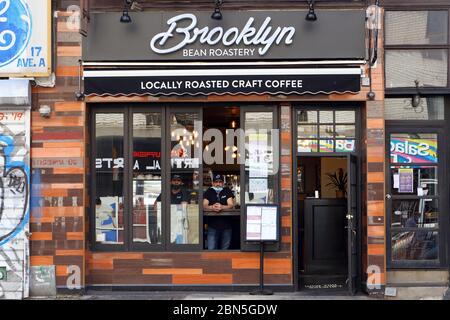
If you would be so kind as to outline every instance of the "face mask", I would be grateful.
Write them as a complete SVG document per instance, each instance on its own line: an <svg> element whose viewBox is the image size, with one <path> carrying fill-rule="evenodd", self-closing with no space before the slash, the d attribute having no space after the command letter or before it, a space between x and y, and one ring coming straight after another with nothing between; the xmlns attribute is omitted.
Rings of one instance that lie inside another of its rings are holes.
<svg viewBox="0 0 450 320"><path fill-rule="evenodd" d="M213 187L213 189L217 192L219 192L223 190L223 187Z"/></svg>
<svg viewBox="0 0 450 320"><path fill-rule="evenodd" d="M176 191L180 190L180 186L172 185L174 186L171 186L172 191Z"/></svg>

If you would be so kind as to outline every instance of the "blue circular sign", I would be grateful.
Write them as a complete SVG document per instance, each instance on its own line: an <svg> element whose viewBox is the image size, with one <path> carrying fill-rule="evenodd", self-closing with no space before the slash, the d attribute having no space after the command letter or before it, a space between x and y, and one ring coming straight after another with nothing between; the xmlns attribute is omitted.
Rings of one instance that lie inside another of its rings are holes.
<svg viewBox="0 0 450 320"><path fill-rule="evenodd" d="M32 31L32 18L27 4L22 0L0 0L0 67L7 65L17 58L26 48L30 39Z"/></svg>

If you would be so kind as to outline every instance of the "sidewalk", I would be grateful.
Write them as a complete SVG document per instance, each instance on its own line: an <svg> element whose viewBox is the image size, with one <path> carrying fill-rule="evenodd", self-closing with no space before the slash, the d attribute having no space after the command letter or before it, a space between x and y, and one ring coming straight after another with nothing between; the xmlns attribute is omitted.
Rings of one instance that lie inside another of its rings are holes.
<svg viewBox="0 0 450 320"><path fill-rule="evenodd" d="M253 296L248 293L234 292L227 293L219 292L204 292L198 293L192 292L150 291L146 292L124 291L92 291L92 290L81 296L58 296L55 298L30 298L36 299L75 300L379 300L379 297L373 297L363 294L359 294L352 296L345 293L337 292L306 293L302 292L286 292L276 293L270 296L260 296L262 295Z"/></svg>

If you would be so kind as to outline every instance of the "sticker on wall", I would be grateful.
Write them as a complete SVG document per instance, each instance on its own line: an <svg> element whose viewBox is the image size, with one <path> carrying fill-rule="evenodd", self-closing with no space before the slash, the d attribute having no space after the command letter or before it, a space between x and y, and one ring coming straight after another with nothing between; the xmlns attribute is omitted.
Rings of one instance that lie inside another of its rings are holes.
<svg viewBox="0 0 450 320"><path fill-rule="evenodd" d="M49 49L51 36L50 30L51 22L51 0L0 0L0 76L47 76L50 74L51 60L51 53Z"/></svg>

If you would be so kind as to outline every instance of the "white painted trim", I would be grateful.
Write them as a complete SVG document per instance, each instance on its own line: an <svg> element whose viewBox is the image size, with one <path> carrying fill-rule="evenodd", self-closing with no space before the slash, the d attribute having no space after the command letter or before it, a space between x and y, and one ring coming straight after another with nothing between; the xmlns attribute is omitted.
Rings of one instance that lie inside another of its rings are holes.
<svg viewBox="0 0 450 320"><path fill-rule="evenodd" d="M137 77L164 76L169 77L192 76L225 76L248 75L300 75L298 76L307 75L362 75L362 68L314 68L304 69L300 68L294 69L283 69L277 68L279 69L188 69L184 70L180 69L176 70L94 70L86 70L82 73L84 78L99 78L122 77Z"/></svg>
<svg viewBox="0 0 450 320"><path fill-rule="evenodd" d="M180 66L184 67L189 66L272 66L295 65L364 65L368 62L365 60L322 60L320 61L276 61L268 62L264 61L250 62L252 61L244 62L86 62L82 61L82 65L92 67L99 66L104 67L133 66L164 66L168 67L173 66Z"/></svg>

